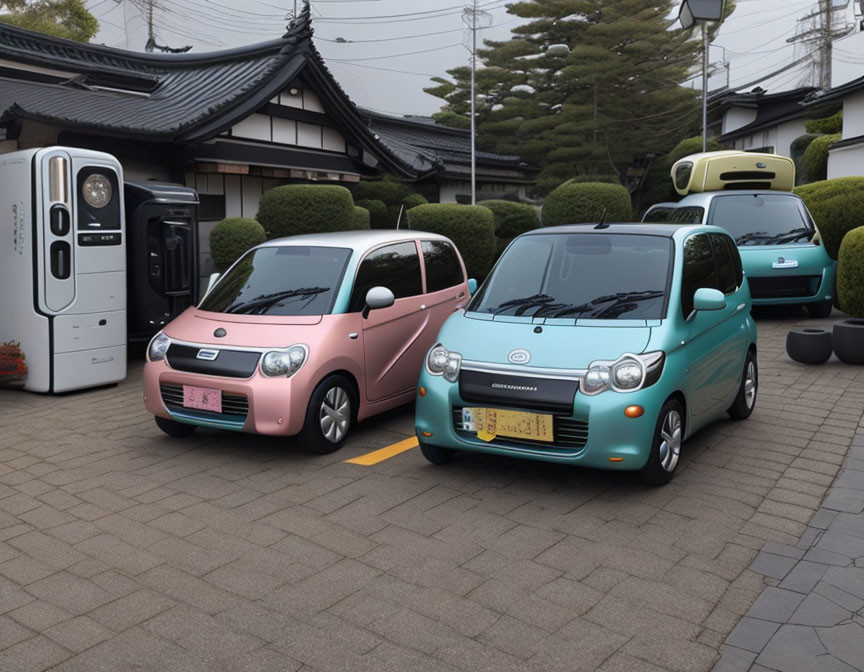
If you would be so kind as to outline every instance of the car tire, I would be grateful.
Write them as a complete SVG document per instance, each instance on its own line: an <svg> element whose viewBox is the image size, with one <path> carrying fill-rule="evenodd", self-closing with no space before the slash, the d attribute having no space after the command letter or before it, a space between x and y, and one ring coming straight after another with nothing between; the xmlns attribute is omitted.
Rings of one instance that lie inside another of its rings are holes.
<svg viewBox="0 0 864 672"><path fill-rule="evenodd" d="M451 449L422 442L419 442L419 446L424 457L431 463L437 465L443 465L452 461L455 455L455 451Z"/></svg>
<svg viewBox="0 0 864 672"><path fill-rule="evenodd" d="M833 310L833 300L827 300L827 301L805 304L808 311L814 318L823 319L829 318Z"/></svg>
<svg viewBox="0 0 864 672"><path fill-rule="evenodd" d="M327 377L318 384L312 394L308 405L303 427L298 437L303 448L312 454L326 454L334 452L341 448L345 441L355 417L356 395L352 382L342 375L334 374Z"/></svg>
<svg viewBox="0 0 864 672"><path fill-rule="evenodd" d="M738 392L732 405L727 411L728 415L733 419L738 420L743 420L748 418L752 413L755 407L758 393L758 367L755 353L751 349L746 356Z"/></svg>
<svg viewBox="0 0 864 672"><path fill-rule="evenodd" d="M864 319L847 319L834 325L833 330L833 348L836 355L843 363L854 365L864 365Z"/></svg>
<svg viewBox="0 0 864 672"><path fill-rule="evenodd" d="M654 431L650 454L647 462L640 472L640 478L644 483L652 485L663 485L669 482L673 477L679 461L684 433L684 414L682 404L676 399L669 399L661 408Z"/></svg>
<svg viewBox="0 0 864 672"><path fill-rule="evenodd" d="M806 328L802 329L794 329L788 332L786 340L786 351L790 358L797 362L810 365L823 364L829 360L833 351L832 334L824 329L818 328Z"/></svg>
<svg viewBox="0 0 864 672"><path fill-rule="evenodd" d="M197 426L165 418L158 416L154 416L157 426L167 435L176 438L183 438L191 435L196 431Z"/></svg>

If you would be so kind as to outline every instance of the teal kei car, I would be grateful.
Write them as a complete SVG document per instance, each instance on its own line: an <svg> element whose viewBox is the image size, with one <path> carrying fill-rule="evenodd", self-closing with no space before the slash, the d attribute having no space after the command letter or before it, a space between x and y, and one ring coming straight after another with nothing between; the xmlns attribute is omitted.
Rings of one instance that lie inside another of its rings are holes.
<svg viewBox="0 0 864 672"><path fill-rule="evenodd" d="M457 451L473 451L604 469L639 471L644 482L662 485L674 476L684 439L725 413L738 420L751 416L757 397L756 327L750 315L751 300L734 239L721 227L664 224L599 224L542 228L519 236L510 244L468 306L447 319L427 357L418 388L415 428L423 455L433 464L447 463Z"/></svg>

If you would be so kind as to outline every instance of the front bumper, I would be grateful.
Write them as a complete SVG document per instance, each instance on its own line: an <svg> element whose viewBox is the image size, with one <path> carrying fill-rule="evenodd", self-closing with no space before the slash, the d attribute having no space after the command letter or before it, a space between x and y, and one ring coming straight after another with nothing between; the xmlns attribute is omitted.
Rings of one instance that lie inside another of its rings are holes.
<svg viewBox="0 0 864 672"><path fill-rule="evenodd" d="M571 421L567 427L587 425L587 439L581 447L570 445L540 445L509 441L505 438L497 438L490 442L483 441L474 434L457 429L454 420L454 408L484 406L490 405L466 402L459 396L459 383L450 383L439 376L433 376L424 370L418 385L426 389L426 395L417 397L416 406L415 429L419 441L456 450L481 452L557 463L579 465L593 468L629 471L641 469L646 463L650 453L656 421L666 395L659 382L648 388L633 393L619 393L611 390L592 396L576 393L571 414L566 416L559 415L555 418ZM644 407L644 414L636 419L625 416L625 407L636 405Z"/></svg>
<svg viewBox="0 0 864 672"><path fill-rule="evenodd" d="M285 436L297 434L302 429L309 397L303 393L302 369L290 379L282 377L268 378L257 372L250 378L242 379L183 372L171 368L163 360L146 363L143 376L145 406L153 415L193 425L268 435ZM190 385L221 389L223 400L223 414L182 408L182 385Z"/></svg>

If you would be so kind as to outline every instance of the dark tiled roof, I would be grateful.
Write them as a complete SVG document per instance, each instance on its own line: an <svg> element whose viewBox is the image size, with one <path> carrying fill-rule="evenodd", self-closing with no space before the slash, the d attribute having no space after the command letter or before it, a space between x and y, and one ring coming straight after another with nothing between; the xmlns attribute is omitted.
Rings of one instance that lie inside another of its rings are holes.
<svg viewBox="0 0 864 672"><path fill-rule="evenodd" d="M820 94L812 96L808 103L811 106L816 106L824 103L841 100L849 94L864 90L864 76L863 76L838 86L824 91Z"/></svg>
<svg viewBox="0 0 864 672"><path fill-rule="evenodd" d="M817 89L813 87L802 87L792 90L768 95L763 89L747 93L727 92L716 99L713 104L725 110L731 107L738 107L755 108L758 112L753 122L719 137L721 142L727 141L757 132L771 126L805 116L807 111L802 102Z"/></svg>

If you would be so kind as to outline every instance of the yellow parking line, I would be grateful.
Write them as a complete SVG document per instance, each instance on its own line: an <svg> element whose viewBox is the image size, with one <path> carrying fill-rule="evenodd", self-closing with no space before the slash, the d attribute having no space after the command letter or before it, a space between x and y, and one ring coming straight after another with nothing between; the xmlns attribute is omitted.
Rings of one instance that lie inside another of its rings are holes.
<svg viewBox="0 0 864 672"><path fill-rule="evenodd" d="M416 437L412 437L386 447L345 461L345 462L366 466L372 466L418 446L418 441Z"/></svg>

